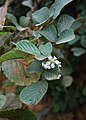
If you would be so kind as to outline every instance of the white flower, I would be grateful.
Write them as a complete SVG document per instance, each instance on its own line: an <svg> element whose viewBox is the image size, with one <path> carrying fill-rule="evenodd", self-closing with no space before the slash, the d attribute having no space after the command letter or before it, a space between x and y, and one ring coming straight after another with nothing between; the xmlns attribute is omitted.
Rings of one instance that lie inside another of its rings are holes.
<svg viewBox="0 0 86 120"><path fill-rule="evenodd" d="M57 60L53 61L58 65L62 63Z"/></svg>
<svg viewBox="0 0 86 120"><path fill-rule="evenodd" d="M48 67L45 63L43 66L46 70Z"/></svg>
<svg viewBox="0 0 86 120"><path fill-rule="evenodd" d="M54 58L53 56L54 60L58 60L57 59L54 55Z"/></svg>
<svg viewBox="0 0 86 120"><path fill-rule="evenodd" d="M49 64L49 63L42 63L42 65L44 68L45 69L51 69L50 65ZM50 63L50 64L51 64L52 63Z"/></svg>
<svg viewBox="0 0 86 120"><path fill-rule="evenodd" d="M51 65L51 68L55 68L55 64L53 62Z"/></svg>
<svg viewBox="0 0 86 120"><path fill-rule="evenodd" d="M61 67L61 63L57 66L60 68Z"/></svg>
<svg viewBox="0 0 86 120"><path fill-rule="evenodd" d="M54 56L53 58L51 55L48 57L48 60L46 60L43 62L42 63L42 67L43 65L44 69L54 69L56 65L58 66L58 70L60 73L61 62L60 62L56 59L58 58ZM58 80L60 76L59 74L58 78Z"/></svg>
<svg viewBox="0 0 86 120"><path fill-rule="evenodd" d="M47 69L51 69L51 67L49 66L47 66Z"/></svg>
<svg viewBox="0 0 86 120"><path fill-rule="evenodd" d="M48 60L52 60L54 58L50 55L48 58Z"/></svg>
<svg viewBox="0 0 86 120"><path fill-rule="evenodd" d="M61 74L59 74L57 78L58 79L60 79L61 78Z"/></svg>
<svg viewBox="0 0 86 120"><path fill-rule="evenodd" d="M48 65L50 65L52 63L49 61L45 63Z"/></svg>

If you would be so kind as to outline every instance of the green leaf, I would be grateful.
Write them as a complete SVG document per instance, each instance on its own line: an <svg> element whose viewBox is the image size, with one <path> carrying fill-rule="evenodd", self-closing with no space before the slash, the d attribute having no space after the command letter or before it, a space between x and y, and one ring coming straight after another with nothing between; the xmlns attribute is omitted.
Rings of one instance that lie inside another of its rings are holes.
<svg viewBox="0 0 86 120"><path fill-rule="evenodd" d="M6 101L2 109L0 110L3 111L10 110L17 109L22 107L22 103L19 99L19 97L18 99L14 93L9 93L7 94L6 95Z"/></svg>
<svg viewBox="0 0 86 120"><path fill-rule="evenodd" d="M37 55L36 54L36 59L40 61L41 61L47 58L49 56L45 56L41 54Z"/></svg>
<svg viewBox="0 0 86 120"><path fill-rule="evenodd" d="M75 40L73 40L68 43L69 45L73 45L74 44L80 40L80 35L76 35L74 39Z"/></svg>
<svg viewBox="0 0 86 120"><path fill-rule="evenodd" d="M32 34L35 38L36 39L40 38L41 36L39 32L39 30L35 30L37 31L33 30L32 33Z"/></svg>
<svg viewBox="0 0 86 120"><path fill-rule="evenodd" d="M31 19L29 17L21 16L19 20L20 25L23 27L27 27L29 23L29 19Z"/></svg>
<svg viewBox="0 0 86 120"><path fill-rule="evenodd" d="M72 66L71 65L67 60L63 59L61 60L60 60L62 65L61 69L61 73L63 76L70 75L72 72Z"/></svg>
<svg viewBox="0 0 86 120"><path fill-rule="evenodd" d="M27 53L35 55L39 55L40 53L39 49L32 43L30 41L26 40L23 40L19 41L16 45L16 46L18 49L19 50L20 50Z"/></svg>
<svg viewBox="0 0 86 120"><path fill-rule="evenodd" d="M64 76L61 81L64 87L68 87L71 86L72 82L73 82L73 78L70 76Z"/></svg>
<svg viewBox="0 0 86 120"><path fill-rule="evenodd" d="M44 71L44 73L43 74L47 81L48 80L51 81L49 80L54 80L58 79L59 72L58 67L56 67L53 69Z"/></svg>
<svg viewBox="0 0 86 120"><path fill-rule="evenodd" d="M70 28L74 22L76 20L74 18L66 14L63 15L62 14L58 21L57 25L58 33L59 34L65 30Z"/></svg>
<svg viewBox="0 0 86 120"><path fill-rule="evenodd" d="M8 52L4 54L0 57L0 62L3 62L8 60L15 59L23 58L24 56L24 54L18 51L12 51Z"/></svg>
<svg viewBox="0 0 86 120"><path fill-rule="evenodd" d="M30 111L29 110L28 108L23 108L19 109L7 111L4 111L0 112L0 118L8 118L10 120L36 120L36 118L34 114Z"/></svg>
<svg viewBox="0 0 86 120"><path fill-rule="evenodd" d="M28 76L29 77L27 77L24 67L24 65L16 60L9 60L2 63L2 69L6 77L17 85L23 86L27 85L31 85L30 84L38 81L40 77L40 74L36 73L34 74L30 74L29 72Z"/></svg>
<svg viewBox="0 0 86 120"><path fill-rule="evenodd" d="M11 21L14 25L17 25L18 24L17 21L16 17L12 14L8 13L7 14L7 19Z"/></svg>
<svg viewBox="0 0 86 120"><path fill-rule="evenodd" d="M35 56L37 60L42 60L48 57L47 57L52 52L52 44L51 43L47 43L45 45L40 45L39 49L32 43L30 41L27 40L22 40L20 41L16 45L17 48L18 48L18 50L22 51L27 53L35 55ZM40 52L42 52L40 53ZM41 54L41 53L43 53ZM39 50L40 49L40 50Z"/></svg>
<svg viewBox="0 0 86 120"><path fill-rule="evenodd" d="M78 57L84 54L86 51L84 48L74 47L76 48L72 48L71 50L76 57Z"/></svg>
<svg viewBox="0 0 86 120"><path fill-rule="evenodd" d="M81 41L81 45L86 48L86 36L82 36Z"/></svg>
<svg viewBox="0 0 86 120"><path fill-rule="evenodd" d="M36 60L34 61L27 67L26 72L29 73L41 73L43 70L42 66L40 61Z"/></svg>
<svg viewBox="0 0 86 120"><path fill-rule="evenodd" d="M26 0L22 2L23 5L28 7L31 8L32 6L32 0Z"/></svg>
<svg viewBox="0 0 86 120"><path fill-rule="evenodd" d="M40 81L31 85L31 86L26 87L21 91L20 98L23 103L30 105L35 105L42 99L48 88L48 84L47 81L43 80L41 81Z"/></svg>
<svg viewBox="0 0 86 120"><path fill-rule="evenodd" d="M7 15L7 19L11 21L16 27L19 31L22 31L26 29L26 28L23 27L18 24L17 21L16 17L12 14L8 13Z"/></svg>
<svg viewBox="0 0 86 120"><path fill-rule="evenodd" d="M4 95L0 95L0 108L1 110L4 105L5 105L6 101L6 97Z"/></svg>
<svg viewBox="0 0 86 120"><path fill-rule="evenodd" d="M39 10L38 10L32 14L32 18L34 22L35 21L37 23L36 26L38 26L46 22L50 17L50 12L48 8L47 7L43 7Z"/></svg>
<svg viewBox="0 0 86 120"><path fill-rule="evenodd" d="M50 26L47 26L44 30L40 31L40 34L44 36L48 41L52 42L56 42L57 40L57 32L56 28L52 25L48 25Z"/></svg>
<svg viewBox="0 0 86 120"><path fill-rule="evenodd" d="M72 1L73 0L55 0L54 4L52 5L50 9L51 13L52 16L53 14L53 19L55 19L60 13L63 7Z"/></svg>
<svg viewBox="0 0 86 120"><path fill-rule="evenodd" d="M16 26L17 30L22 31L24 31L26 28L23 27L18 24Z"/></svg>
<svg viewBox="0 0 86 120"><path fill-rule="evenodd" d="M11 37L12 33L10 32L4 32L6 33L2 33L4 34L0 36L0 48L2 45L3 47L6 41L7 40Z"/></svg>
<svg viewBox="0 0 86 120"><path fill-rule="evenodd" d="M6 34L8 32L0 32L0 37Z"/></svg>
<svg viewBox="0 0 86 120"><path fill-rule="evenodd" d="M82 26L82 22L78 21L77 22L77 18L74 23L73 23L71 27L73 30L77 30L78 29Z"/></svg>
<svg viewBox="0 0 86 120"><path fill-rule="evenodd" d="M75 38L74 31L71 29L67 29L62 32L61 33L58 39L57 40L56 44L60 44L65 43L71 41Z"/></svg>
<svg viewBox="0 0 86 120"><path fill-rule="evenodd" d="M11 87L15 84L7 79L4 83L3 88L10 87Z"/></svg>
<svg viewBox="0 0 86 120"><path fill-rule="evenodd" d="M52 44L49 42L44 45L40 45L39 48L40 52L45 56L49 56L51 54L52 50Z"/></svg>

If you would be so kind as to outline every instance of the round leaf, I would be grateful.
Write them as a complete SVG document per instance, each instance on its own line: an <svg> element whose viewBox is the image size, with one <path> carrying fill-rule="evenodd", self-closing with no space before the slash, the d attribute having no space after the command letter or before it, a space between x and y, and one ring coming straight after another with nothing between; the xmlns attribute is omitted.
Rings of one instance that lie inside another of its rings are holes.
<svg viewBox="0 0 86 120"><path fill-rule="evenodd" d="M22 2L23 5L28 7L31 8L32 6L32 0L26 0Z"/></svg>
<svg viewBox="0 0 86 120"><path fill-rule="evenodd" d="M6 77L17 85L23 86L26 85L30 85L30 84L38 81L40 77L40 74L36 73L32 74L31 73L27 74L28 76L27 78L26 74L23 64L19 62L16 60L9 60L2 63L2 69Z"/></svg>
<svg viewBox="0 0 86 120"><path fill-rule="evenodd" d="M67 29L62 32L61 33L58 39L57 40L56 44L60 44L72 41L75 37L74 32L72 29Z"/></svg>
<svg viewBox="0 0 86 120"><path fill-rule="evenodd" d="M49 70L44 71L44 76L46 79L47 80L54 80L58 79L59 71L57 67L56 68Z"/></svg>
<svg viewBox="0 0 86 120"><path fill-rule="evenodd" d="M6 101L6 97L4 95L0 95L0 108L1 110L4 105L5 105Z"/></svg>
<svg viewBox="0 0 86 120"><path fill-rule="evenodd" d="M40 31L40 35L41 33L45 38L51 42L53 42L57 41L57 32L56 28L52 25L48 25L50 26L47 26L44 30Z"/></svg>
<svg viewBox="0 0 86 120"><path fill-rule="evenodd" d="M16 45L17 48L22 51L30 54L36 55L40 54L40 52L36 46L34 44L27 40L23 40L19 41Z"/></svg>
<svg viewBox="0 0 86 120"><path fill-rule="evenodd" d="M29 19L31 19L29 17L21 16L19 21L21 26L23 27L27 27L29 23Z"/></svg>
<svg viewBox="0 0 86 120"><path fill-rule="evenodd" d="M60 13L63 7L72 1L73 0L55 0L54 4L52 5L50 9L51 13L52 16L53 14L53 19L55 19Z"/></svg>
<svg viewBox="0 0 86 120"><path fill-rule="evenodd" d="M74 18L66 14L63 15L62 14L58 21L57 26L58 32L59 34L66 29L69 29L71 27L75 20Z"/></svg>
<svg viewBox="0 0 86 120"><path fill-rule="evenodd" d="M8 110L9 111L14 109L14 110L22 107L22 103L19 99L19 97L18 99L14 93L9 93L7 94L6 95L6 102L2 109L1 110L1 111L5 111Z"/></svg>
<svg viewBox="0 0 86 120"><path fill-rule="evenodd" d="M34 20L37 24L35 25L38 26L46 22L50 17L50 13L48 8L46 7L41 8L40 10L38 10L32 14L32 15L33 22Z"/></svg>
<svg viewBox="0 0 86 120"><path fill-rule="evenodd" d="M77 57L83 55L86 51L84 48L80 48L78 47L76 48L77 47L73 48L70 50L74 52L72 53Z"/></svg>
<svg viewBox="0 0 86 120"><path fill-rule="evenodd" d="M49 56L51 54L52 50L52 45L49 41L49 43L47 43L44 45L40 45L39 48L40 52L45 56Z"/></svg>
<svg viewBox="0 0 86 120"><path fill-rule="evenodd" d="M62 83L64 87L68 87L71 86L72 82L73 82L73 78L70 76L64 76L61 81L62 81Z"/></svg>
<svg viewBox="0 0 86 120"><path fill-rule="evenodd" d="M42 98L46 92L48 88L48 84L47 81L43 80L41 81L40 81L31 85L31 86L26 87L21 91L20 98L23 103L30 105L34 105L38 103Z"/></svg>
<svg viewBox="0 0 86 120"><path fill-rule="evenodd" d="M62 59L61 61L62 65L61 69L61 73L63 76L68 75L70 75L72 72L72 67L70 63L66 60Z"/></svg>
<svg viewBox="0 0 86 120"><path fill-rule="evenodd" d="M44 70L43 69L41 64L42 63L37 60L34 61L27 67L26 72L29 73L40 73Z"/></svg>
<svg viewBox="0 0 86 120"><path fill-rule="evenodd" d="M83 36L81 40L81 45L86 48L86 36Z"/></svg>
<svg viewBox="0 0 86 120"><path fill-rule="evenodd" d="M0 62L3 62L8 60L15 59L23 58L24 56L24 54L18 51L12 51L8 52L4 54L0 57Z"/></svg>

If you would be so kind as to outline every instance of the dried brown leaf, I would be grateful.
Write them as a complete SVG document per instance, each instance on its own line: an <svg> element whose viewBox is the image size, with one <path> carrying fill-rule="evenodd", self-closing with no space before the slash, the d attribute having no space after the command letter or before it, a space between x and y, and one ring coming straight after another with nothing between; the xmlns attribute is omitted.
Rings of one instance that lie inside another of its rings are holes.
<svg viewBox="0 0 86 120"><path fill-rule="evenodd" d="M5 23L7 13L9 2L9 0L7 0L4 5L0 7L0 31L2 31L3 27L3 26Z"/></svg>

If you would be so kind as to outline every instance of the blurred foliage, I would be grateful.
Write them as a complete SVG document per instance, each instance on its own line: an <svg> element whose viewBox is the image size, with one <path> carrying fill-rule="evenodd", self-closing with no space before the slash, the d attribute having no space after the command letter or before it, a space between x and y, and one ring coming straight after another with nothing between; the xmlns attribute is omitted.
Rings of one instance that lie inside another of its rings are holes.
<svg viewBox="0 0 86 120"><path fill-rule="evenodd" d="M56 55L62 63L62 77L60 80L54 81L50 81L49 84L49 88L47 94L52 96L52 99L54 99L54 102L49 106L52 111L55 112L66 112L77 109L78 107L83 105L86 104L86 64L85 60L86 56L86 0L76 0L66 6L62 9L61 14L68 14L72 16L76 19L76 23L71 27L75 30L76 38L72 41L71 41L66 44L59 45L54 47L53 50L53 55ZM25 29L26 26L27 28L29 23L30 28L35 30L39 28L35 28L30 17L32 13L41 8L45 6L50 7L54 1L55 0L29 0L30 4L29 5L25 4L26 0L12 0L9 6L7 17L7 21L6 19L5 25L9 27L3 27L3 31L0 32L0 55L2 55L7 52L13 49L15 45L11 43L13 42L17 42L23 39L33 39L33 36L31 36L31 30L29 29ZM14 114L15 114L15 116L17 111L20 115L20 111L25 112L25 116L30 112L26 109L20 108L22 109L8 111L5 115L10 119L9 115L10 116ZM1 87L2 91L1 94L5 93L6 95L6 91L4 91L4 88L10 86L12 87L15 84L10 81L5 79L2 83ZM15 93L18 95L23 88L18 86ZM0 0L0 6L4 5L5 1L6 0L2 0L1 2ZM4 76L0 67L0 77ZM31 63L33 60L33 55L32 57L30 56ZM0 112L1 117L3 117L3 112ZM58 17L54 23L55 25L58 20ZM45 36L41 38L43 41ZM64 81L64 77L66 77L65 83ZM37 42L33 41L32 42L36 44L36 43ZM39 78L39 74L38 76L36 82ZM37 33L35 34L34 32L34 36L38 34ZM35 120L35 116L33 119L30 120ZM23 116L21 120L24 120ZM25 71L23 70L22 74ZM27 60L27 56L25 59ZM21 66L22 68L22 64L21 62ZM8 66L11 67L13 67L12 66ZM24 82L25 86L27 83L25 84ZM20 57L22 56L21 54ZM13 65L14 68L14 63ZM13 77L12 75L11 78ZM22 116L17 116L20 117Z"/></svg>

